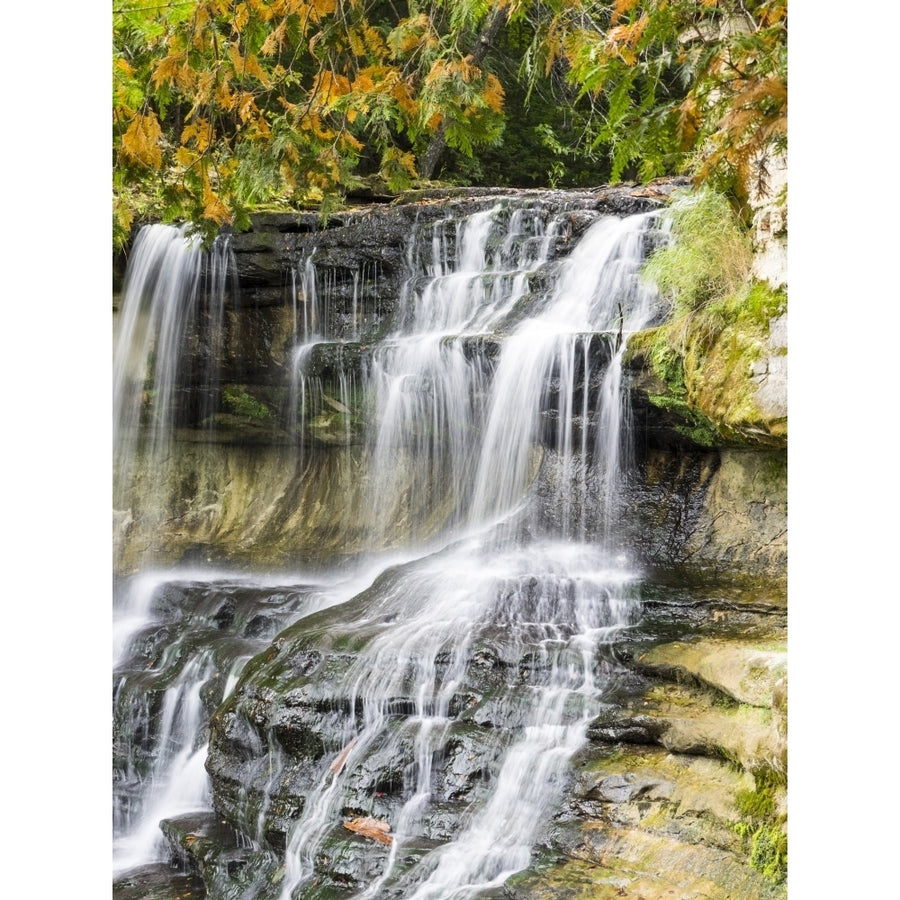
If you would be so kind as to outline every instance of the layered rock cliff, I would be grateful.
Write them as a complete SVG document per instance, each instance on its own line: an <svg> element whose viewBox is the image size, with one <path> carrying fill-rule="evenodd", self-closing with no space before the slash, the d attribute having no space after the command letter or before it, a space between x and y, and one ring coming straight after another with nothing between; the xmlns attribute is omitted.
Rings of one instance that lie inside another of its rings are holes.
<svg viewBox="0 0 900 900"><path fill-rule="evenodd" d="M200 311L194 335L187 336L192 362L178 373L172 450L150 479L140 447L135 450L135 471L145 473L130 482L115 511L117 571L126 572L147 560L168 564L186 558L279 566L363 551L373 515L394 522L387 544L403 540L416 509L374 510L362 508L358 488L371 478L363 438L372 416L355 384L397 312L409 266L409 235L425 223L486 208L508 192L466 191L460 196L422 196L411 202L370 206L335 214L323 223L317 214L259 213L248 232L228 236L234 274L226 291L222 338L213 342L200 334L210 315ZM628 369L639 477L631 483L641 548L648 562L718 568L740 565L752 573L783 573L785 554L786 351L782 318L772 322L769 343L748 372L733 373L710 389L725 411L729 395L749 385L759 399L761 428L708 428L715 406L702 412L670 399L636 339ZM622 215L662 207L683 181L671 180L645 187L619 186L584 193L551 247L551 258L564 258L581 234L600 214ZM302 422L286 414L298 323L310 315L312 300L302 279L303 261L316 267L315 283L327 286L327 302L318 306L316 330L324 336L311 349L304 370L321 394ZM552 192L525 192L553 209L572 197ZM411 480L418 460L406 459L397 463ZM440 514L433 513L421 533L441 527ZM216 369L218 381L211 386L202 375ZM735 509L722 509L725 497L733 497ZM542 478L552 477L552 467L544 466ZM781 474L762 479L757 470Z"/></svg>

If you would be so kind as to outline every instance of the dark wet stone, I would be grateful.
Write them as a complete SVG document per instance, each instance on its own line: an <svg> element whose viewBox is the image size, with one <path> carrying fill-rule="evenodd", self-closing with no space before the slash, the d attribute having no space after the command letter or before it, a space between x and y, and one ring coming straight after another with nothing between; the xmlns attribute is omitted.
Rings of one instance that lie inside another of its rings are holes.
<svg viewBox="0 0 900 900"><path fill-rule="evenodd" d="M666 722L650 716L624 714L617 709L603 714L592 722L587 733L590 740L597 742L605 742L635 744L657 744L668 726Z"/></svg>
<svg viewBox="0 0 900 900"><path fill-rule="evenodd" d="M113 882L113 900L204 900L208 895L203 881L197 874L183 872L177 868L163 864L155 864L142 867L122 875Z"/></svg>
<svg viewBox="0 0 900 900"><path fill-rule="evenodd" d="M211 898L241 896L245 889L252 887L254 895L265 896L266 884L274 884L278 867L278 857L270 849L254 850L241 834L215 813L196 813L163 820L160 826L173 851L174 856L202 878Z"/></svg>

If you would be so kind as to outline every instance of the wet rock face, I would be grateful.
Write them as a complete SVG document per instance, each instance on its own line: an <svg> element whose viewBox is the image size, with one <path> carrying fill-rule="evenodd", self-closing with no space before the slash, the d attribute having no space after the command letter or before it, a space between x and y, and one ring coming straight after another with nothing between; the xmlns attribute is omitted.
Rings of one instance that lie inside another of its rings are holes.
<svg viewBox="0 0 900 900"><path fill-rule="evenodd" d="M589 726L589 742L573 761L571 787L529 868L508 881L505 895L522 900L565 897L574 900L636 896L661 900L672 896L769 900L785 897L786 857L757 852L768 839L770 848L784 842L786 753L782 669L786 659L784 598L761 587L721 590L686 587L657 588L645 603L645 618L618 649L620 659L627 659L630 673L606 696L611 705Z"/></svg>
<svg viewBox="0 0 900 900"><path fill-rule="evenodd" d="M383 332L396 308L407 269L408 239L414 231L451 216L461 216L492 207L501 197L517 196L541 202L551 213L563 208L563 192L471 189L467 190L426 192L407 202L375 205L338 212L323 221L317 213L262 213L252 216L250 230L230 236L243 304L253 309L244 315L266 316L259 311L267 307L291 307L296 299L306 299L296 293L299 270L305 260L312 259L322 282L329 285L332 302L323 331L339 340L351 340L354 332L348 317L355 297L357 305L370 311L362 339L370 342ZM649 187L609 186L578 193L587 208L572 211L552 250L554 256L564 256L583 232L602 214L629 215L657 207L683 180L673 179Z"/></svg>
<svg viewBox="0 0 900 900"><path fill-rule="evenodd" d="M643 616L598 657L596 673L604 678L603 711L589 724L586 743L572 761L560 806L543 827L530 866L507 882L504 896L521 898L642 896L664 898L672 895L770 900L784 896L783 882L751 863L750 837L761 828L778 829L777 804L783 802L785 763L784 684L786 606L780 588L763 583L720 587L695 583L648 583L644 591ZM350 622L375 598L371 591L342 609L315 614L286 630L249 665L235 694L214 716L208 763L217 814L244 839L218 839L202 824L176 841L205 873L212 896L226 896L238 870L254 873L260 897L278 897L275 859L292 843L292 827L321 785L340 775L340 802L333 804L316 859L314 880L301 896L326 897L333 890L361 890L385 871L390 845L347 827L349 821L371 821L390 836L403 807L416 791L416 697L399 687L384 704L385 727L358 755L353 737L365 729L366 710L352 673L379 666L373 651L383 623L370 616L368 626ZM541 656L500 629L487 629L469 646L465 671L454 670L449 654L436 657L438 682L457 671L440 752L432 760L427 809L420 822L418 842L403 844L406 861L380 896L408 896L414 863L430 850L459 835L471 807L493 788L500 762L526 720L534 686L546 676ZM748 817L748 798L761 791L760 772L769 772L776 787L771 821Z"/></svg>
<svg viewBox="0 0 900 900"><path fill-rule="evenodd" d="M185 336L185 361L176 378L175 438L163 464L133 454L137 473L116 513L116 568L127 572L141 556L162 564L183 559L246 561L275 566L300 558L321 560L369 549L366 535L375 531L382 546L395 546L412 536L423 539L445 527L458 499L449 491L433 498L431 515L422 513L424 454L394 460L399 500L389 507L376 508L365 491L374 478L368 467L376 417L367 383L380 337L391 325L409 269L409 239L414 230L497 204L498 192L468 191L454 197L423 195L415 202L373 206L339 213L323 224L315 214L259 214L248 232L229 236L238 275L226 293L221 323L200 298L194 330ZM784 487L761 487L751 457L699 449L676 414L647 400L652 387L629 371L631 424L637 452L634 483L618 502L641 511L631 536L642 560L723 569L736 564L756 573L785 562ZM604 213L626 214L656 208L679 182L674 180L648 188L625 186L578 193L578 208L568 209L572 196L554 192L520 192L549 211L569 210L550 252L551 262L534 277L547 282L587 228ZM586 354L577 354L576 369L588 360L592 376L586 391L579 385L571 399L573 409L589 411L573 419L572 446L597 432L597 399L616 336L584 336ZM536 441L547 462L541 469L539 490L553 497L554 452L558 439L560 372L549 371ZM301 268L311 259L329 302L320 304L322 339L309 349L299 380L294 351L311 299L305 295ZM481 378L490 379L500 358L504 335L467 337L461 350ZM565 514L584 519L587 533L599 533L590 509L571 508ZM599 487L588 474L586 492L595 508ZM542 513L548 523L562 513L550 505ZM432 478L436 495L452 481ZM511 327L529 306L510 312ZM583 475L591 460L580 459L575 466ZM410 393L429 388L411 380ZM548 286L535 283L535 294Z"/></svg>
<svg viewBox="0 0 900 900"><path fill-rule="evenodd" d="M142 548L153 547L160 561L182 559L196 551L200 560L225 558L255 560L257 564L283 565L299 558L325 560L364 550L380 519L390 523L389 540L398 541L413 528L422 536L440 529L455 504L452 496L428 499L434 513L426 516L425 498L412 489L422 478L417 461L398 456L395 462L395 478L409 485L400 501L388 508L374 508L364 502L372 474L364 446L330 446L300 455L288 447L192 442L175 443L162 496L143 492L140 482L133 491L132 516L121 520L121 569L127 568ZM735 572L776 576L784 572L787 550L786 454L780 451L672 451L643 449L616 504L620 514L615 537L629 557L655 567L678 566L725 574ZM563 511L557 501L561 468L554 448L544 446L535 457L535 496L543 526L559 527ZM588 479L583 495L575 496L568 511L571 523L583 520L587 534L602 535L601 484ZM583 460L576 458L573 477L582 472Z"/></svg>
<svg viewBox="0 0 900 900"><path fill-rule="evenodd" d="M342 774L341 817L369 817L380 822L395 819L401 806L415 791L416 730L413 725L420 698L401 689L384 701L382 712L386 720L383 732L359 754L351 755L357 735L365 730L367 712L362 698L347 693L355 675L379 664L368 658L365 648L349 653L326 648L333 640L317 637L315 627L310 635L292 636L293 628L253 662L234 695L214 716L208 763L217 810L247 831L262 815L266 839L277 846L284 843L310 792L331 775ZM422 824L423 836L431 841L446 841L459 831L461 819L470 803L482 794L505 742L496 742L496 731L526 713L527 697L507 698L510 682L526 684L529 674L525 659L517 665L499 660L495 650L485 644L475 652L474 664L449 698L446 731L429 786L432 809ZM361 839L337 831L333 841L355 846ZM333 621L328 631L342 631L343 621ZM437 657L438 672L450 662ZM366 643L357 634L352 643Z"/></svg>
<svg viewBox="0 0 900 900"><path fill-rule="evenodd" d="M748 575L778 577L785 572L787 553L787 498L786 453L776 450L702 450L683 447L679 451L646 445L639 447L618 495L613 498L613 536L603 536L605 510L603 485L588 478L581 492L566 510L560 508L559 459L554 449L548 447L535 484L542 525L559 528L564 514L583 528L586 534L614 542L620 553L651 567L682 567L726 576L738 572ZM577 456L570 478L584 477L585 462Z"/></svg>
<svg viewBox="0 0 900 900"><path fill-rule="evenodd" d="M563 192L501 189L461 189L444 191L435 190L404 195L392 204L377 204L334 213L324 221L317 213L259 213L251 216L251 229L231 236L241 283L264 296L263 288L282 288L284 272L315 248L319 249L318 261L326 268L354 271L367 263L379 269L384 280L385 296L391 296L390 285L398 287L404 264L407 241L414 228L453 215L463 215L490 207L501 197L533 198L547 205L550 210L561 209ZM674 178L646 186L607 186L576 193L585 200L588 208L571 212L569 227L559 237L557 252L563 254L573 239L581 235L599 214L629 215L655 208L675 190L688 184L687 180Z"/></svg>
<svg viewBox="0 0 900 900"><path fill-rule="evenodd" d="M182 872L168 864L147 865L138 870L131 872L113 883L113 900L170 900L174 897L189 897L203 900L207 895L204 880L194 871Z"/></svg>
<svg viewBox="0 0 900 900"><path fill-rule="evenodd" d="M645 581L640 589L640 614L594 657L593 674L602 690L600 711L587 728L586 741L559 778L559 802L543 822L528 866L505 885L503 896L519 898L669 896L778 900L784 896L782 858L773 849L783 837L786 754L785 599L780 587L764 581L724 584L674 580ZM201 875L210 898L279 898L285 875L285 853L297 851L295 825L321 797L321 787L340 776L339 793L322 821L303 819L319 832L312 879L299 896L323 899L370 886L385 871L403 808L422 787L417 707L421 702L397 655L379 657L379 639L403 623L385 601L403 580L419 571L390 570L349 603L301 618L270 640L251 640L261 618L290 621L316 596L312 585L277 589L172 581L155 591L152 606L161 624L143 635L125 668L169 686L194 646L207 645L226 658L236 642L255 654L230 700L220 707L222 663L201 689L211 727L208 762L216 813L179 816L161 824L181 871L155 869L130 873L114 886L115 900L165 895L165 889L201 891L191 872ZM458 653L442 648L432 657L435 685L442 685L446 715L433 723L442 736L429 760L428 802L381 897L410 897L417 882L416 863L461 833L474 808L495 790L503 761L528 725L536 688L547 680L549 663L527 624L541 614L542 595L533 576L521 580L518 614L507 605ZM359 678L374 669L373 685L388 684L380 708L384 726L363 747L357 742L373 709ZM163 652L175 631L183 635L183 650ZM516 789L527 795L532 789L525 779Z"/></svg>
<svg viewBox="0 0 900 900"><path fill-rule="evenodd" d="M390 329L401 300L403 284L410 274L410 236L429 232L436 224L496 206L504 197L519 197L540 205L549 216L564 210L576 199L579 208L571 210L550 249L549 260L567 257L585 230L602 215L627 215L657 208L682 181L675 178L650 187L617 186L581 192L471 190L424 197L414 202L370 206L333 214L325 223L314 213L261 213L253 216L249 231L224 235L232 261L225 288L224 311L216 312L211 297L201 293L190 329L183 336L183 365L176 374L177 426L200 429L215 423L226 439L286 440L284 414L293 365L292 352L298 336L311 329L318 340L347 350L338 375L357 378L375 342ZM229 397L229 389L257 405L256 430L242 429L229 416L245 417L246 410ZM338 380L332 367L323 372L325 389L333 391ZM412 260L424 272L428 260ZM453 246L452 229L447 229L448 246ZM306 268L315 273L308 284ZM200 283L211 273L203 271Z"/></svg>

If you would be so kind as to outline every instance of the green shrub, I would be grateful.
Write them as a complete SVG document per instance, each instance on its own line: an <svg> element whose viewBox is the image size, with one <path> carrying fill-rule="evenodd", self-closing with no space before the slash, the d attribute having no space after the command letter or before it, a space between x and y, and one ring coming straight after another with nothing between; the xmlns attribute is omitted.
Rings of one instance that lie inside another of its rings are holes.
<svg viewBox="0 0 900 900"><path fill-rule="evenodd" d="M750 277L752 252L749 234L724 195L706 188L678 197L667 214L671 231L671 242L653 253L643 269L643 277L657 286L662 296L670 302L670 313L666 322L652 331L641 347L655 374L666 384L666 397L652 396L654 404L677 411L686 421L692 439L707 446L733 441L739 443L769 427L756 405L757 384L752 378L754 363L767 349L770 320L787 310L786 294Z"/></svg>
<svg viewBox="0 0 900 900"><path fill-rule="evenodd" d="M668 212L671 219L671 243L653 252L644 269L644 276L658 286L661 294L672 301L675 311L696 311L713 301L739 290L749 276L751 260L750 238L725 196L710 189L703 189L679 197Z"/></svg>

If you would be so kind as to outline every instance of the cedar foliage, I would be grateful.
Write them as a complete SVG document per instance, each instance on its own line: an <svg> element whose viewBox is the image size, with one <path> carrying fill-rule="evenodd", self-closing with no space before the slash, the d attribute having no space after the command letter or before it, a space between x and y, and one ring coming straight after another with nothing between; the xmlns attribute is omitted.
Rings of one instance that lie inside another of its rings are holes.
<svg viewBox="0 0 900 900"><path fill-rule="evenodd" d="M765 177L765 156L786 142L786 0L498 0L115 0L113 12L113 141L114 237L121 246L136 221L187 219L209 236L226 223L241 227L254 205L276 203L285 208L316 206L326 211L366 177L375 176L394 192L418 180L427 149L437 134L443 143L441 178L474 184L485 178L512 184L563 184L596 172L595 182L687 172L742 194L753 176Z"/></svg>

